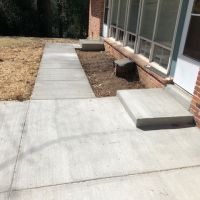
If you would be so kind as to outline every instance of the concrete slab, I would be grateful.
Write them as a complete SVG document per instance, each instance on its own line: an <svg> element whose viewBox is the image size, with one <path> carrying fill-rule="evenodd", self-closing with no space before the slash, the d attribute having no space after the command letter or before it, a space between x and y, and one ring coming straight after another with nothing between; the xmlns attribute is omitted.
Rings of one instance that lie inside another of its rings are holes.
<svg viewBox="0 0 200 200"><path fill-rule="evenodd" d="M104 51L105 49L104 45L104 41L102 40L92 40L84 39L80 39L79 43L80 41L81 50L84 51Z"/></svg>
<svg viewBox="0 0 200 200"><path fill-rule="evenodd" d="M179 130L167 130L150 132L145 134L135 128L130 119L122 108L122 112L116 109L111 112L105 111L107 106L105 102L100 105L95 105L92 99L90 108L86 110L89 106L83 104L81 99L80 104L76 100L75 102L59 101L53 107L52 102L33 102L31 108L23 144L22 152L19 159L14 181L13 189L23 189L81 181L117 176L125 176L130 174L145 173L155 171L174 169L179 168L200 165L200 133L198 128L191 128ZM116 108L116 103L111 107ZM52 110L53 112L46 112Z"/></svg>
<svg viewBox="0 0 200 200"><path fill-rule="evenodd" d="M65 43L46 43L45 45L45 49L55 49L57 48L62 49L71 49L72 46L73 48L73 44Z"/></svg>
<svg viewBox="0 0 200 200"><path fill-rule="evenodd" d="M0 193L0 200L8 200L9 199L8 194L9 193Z"/></svg>
<svg viewBox="0 0 200 200"><path fill-rule="evenodd" d="M73 200L80 200L84 199L91 200L109 200L111 199L120 200L124 199L129 200L170 200L174 199L179 200L200 200L200 194L199 190L200 186L200 168L194 168L192 169L183 169L165 172L138 175L104 179L102 180L95 180L87 182L83 182L75 184L65 184L54 186L34 189L22 191L13 192L11 196L11 200L40 200L40 199L44 200L55 199L64 200L68 199Z"/></svg>
<svg viewBox="0 0 200 200"><path fill-rule="evenodd" d="M56 54L60 53L61 54L72 53L76 53L74 46L75 45L65 44L54 44L50 43L52 44L46 44L44 50L44 55L52 54Z"/></svg>
<svg viewBox="0 0 200 200"><path fill-rule="evenodd" d="M50 99L48 100L59 99L66 99L85 98L90 98L95 97L95 96L87 80L81 80L77 81L37 81L35 84L34 90L32 95L32 99L41 100Z"/></svg>
<svg viewBox="0 0 200 200"><path fill-rule="evenodd" d="M188 111L163 89L142 89L138 90L126 90L118 91L117 94L127 111L135 122L138 127L157 126L180 125L193 125L194 123L193 115Z"/></svg>
<svg viewBox="0 0 200 200"><path fill-rule="evenodd" d="M35 84L34 90L32 95L32 99L41 100L41 99L45 100L64 99L87 98L91 98L95 97L91 87L85 74L83 70L80 62L76 53L73 45L54 44L50 45L48 43L45 47L45 51L43 55L37 80Z"/></svg>
<svg viewBox="0 0 200 200"><path fill-rule="evenodd" d="M55 46L49 47L51 46L47 47L45 46L43 53L45 54L58 53L75 53L76 52L74 48L73 47L73 46L58 47L60 46L54 47Z"/></svg>
<svg viewBox="0 0 200 200"><path fill-rule="evenodd" d="M41 63L49 64L49 63L53 64L58 63L63 63L68 64L69 60L70 61L74 62L73 61L78 59L77 54L73 53L72 54L68 53L69 54L49 54L45 55L45 53L42 58Z"/></svg>
<svg viewBox="0 0 200 200"><path fill-rule="evenodd" d="M76 49L80 49L81 47L81 45L79 44L73 44L73 47Z"/></svg>
<svg viewBox="0 0 200 200"><path fill-rule="evenodd" d="M46 68L51 69L80 69L82 68L81 64L79 60L75 60L71 61L71 59L69 62L69 60L65 63L41 63L40 65L40 69Z"/></svg>
<svg viewBox="0 0 200 200"><path fill-rule="evenodd" d="M16 160L18 150L22 132L23 128L23 124L25 120L25 116L27 111L27 103L9 102L0 102L0 192L8 191L10 187L12 178L14 171L14 167Z"/></svg>
<svg viewBox="0 0 200 200"><path fill-rule="evenodd" d="M100 98L87 99L57 100L53 101L51 100L35 101L37 100L31 102L28 118L27 132L40 132L42 137L43 134L46 135L46 132L51 133L57 138L57 134L62 135L62 137L68 137L98 133L102 133L119 131L126 130L132 130L136 128L134 124L126 112L124 108L116 97L109 98ZM44 136L44 142L48 141L48 137ZM40 115L37 113L40 112Z"/></svg>
<svg viewBox="0 0 200 200"><path fill-rule="evenodd" d="M37 79L39 81L69 81L86 80L87 82L87 78L83 69L55 69L43 68L45 69L40 69L38 74Z"/></svg>
<svg viewBox="0 0 200 200"><path fill-rule="evenodd" d="M59 44L60 43L56 44L46 44L45 47L41 62L41 63L50 64L65 63L65 64L69 61L73 61L78 59L78 57L75 50L74 45L63 44Z"/></svg>
<svg viewBox="0 0 200 200"><path fill-rule="evenodd" d="M133 130L135 127L131 120L118 100L114 98L111 101L107 99L103 100L94 100L52 101L33 101L31 104L29 114L27 120L26 133L23 142L21 155L18 161L18 165L15 176L14 188L26 188L69 182L86 178L98 177L102 173L106 175L109 171L111 173L115 164L115 159L120 157L116 151L119 147L118 144L106 137L105 131L115 132L121 130ZM95 135L91 139L88 135ZM123 164L126 161L124 160L119 163ZM110 149L110 145L112 145L114 149ZM115 109L117 105L119 109ZM105 159L106 163L103 163Z"/></svg>

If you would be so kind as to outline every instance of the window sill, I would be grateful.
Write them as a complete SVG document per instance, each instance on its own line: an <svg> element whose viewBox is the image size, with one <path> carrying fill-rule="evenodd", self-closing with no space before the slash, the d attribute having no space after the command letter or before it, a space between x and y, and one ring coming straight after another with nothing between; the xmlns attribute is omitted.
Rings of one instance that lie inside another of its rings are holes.
<svg viewBox="0 0 200 200"><path fill-rule="evenodd" d="M131 48L127 47L123 47L123 45L118 42L117 42L112 38L105 38L104 41L113 48L126 57L132 60L137 65L160 82L165 85L173 82L172 78L167 76L168 77L161 76L159 72L157 73L156 71L158 70L151 70L152 67L154 67L149 64L149 60L143 56L139 54L135 54L133 50ZM150 65L151 67L147 67Z"/></svg>

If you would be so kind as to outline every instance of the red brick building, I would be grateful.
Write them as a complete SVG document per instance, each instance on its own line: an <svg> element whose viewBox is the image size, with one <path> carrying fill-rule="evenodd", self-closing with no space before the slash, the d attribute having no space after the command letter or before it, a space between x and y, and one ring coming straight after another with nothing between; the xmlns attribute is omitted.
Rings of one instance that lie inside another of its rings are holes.
<svg viewBox="0 0 200 200"><path fill-rule="evenodd" d="M199 70L200 66L200 42L199 38L200 32L200 0L185 0L163 1L153 0L155 1L145 0L90 0L89 35L90 38L96 39L100 37L104 37L106 50L110 52L116 59L127 57L134 61L137 65L140 79L147 88L162 87L169 83L173 83L190 94L192 97L190 112L194 113L197 124L200 128L200 74Z"/></svg>

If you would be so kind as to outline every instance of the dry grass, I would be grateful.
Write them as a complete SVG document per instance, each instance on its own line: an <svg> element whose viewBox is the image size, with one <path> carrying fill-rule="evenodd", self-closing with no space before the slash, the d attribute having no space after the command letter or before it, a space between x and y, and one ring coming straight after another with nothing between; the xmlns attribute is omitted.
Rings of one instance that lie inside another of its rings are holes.
<svg viewBox="0 0 200 200"><path fill-rule="evenodd" d="M30 99L37 75L42 54L45 43L48 42L77 43L77 40L65 39L43 38L36 38L14 37L0 37L0 100L17 100L21 101Z"/></svg>

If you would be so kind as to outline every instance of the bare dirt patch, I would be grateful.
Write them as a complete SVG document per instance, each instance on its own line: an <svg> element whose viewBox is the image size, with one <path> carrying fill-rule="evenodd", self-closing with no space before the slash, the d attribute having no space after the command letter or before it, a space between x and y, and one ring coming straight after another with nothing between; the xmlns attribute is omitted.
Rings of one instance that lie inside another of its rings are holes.
<svg viewBox="0 0 200 200"><path fill-rule="evenodd" d="M21 101L30 99L37 75L41 58L42 56L44 46L46 42L51 42L51 43L55 42L66 43L77 43L77 40L67 39L42 38L36 38L14 37L0 37L0 100L17 100Z"/></svg>
<svg viewBox="0 0 200 200"><path fill-rule="evenodd" d="M77 53L91 85L96 96L99 97L115 96L117 91L117 90L128 89L135 89L144 88L144 87L138 79L138 73L134 74L132 81L129 81L123 78L116 77L114 71L113 63L114 59L109 53L105 52L86 52L78 50L77 49Z"/></svg>

